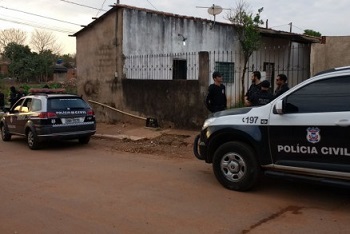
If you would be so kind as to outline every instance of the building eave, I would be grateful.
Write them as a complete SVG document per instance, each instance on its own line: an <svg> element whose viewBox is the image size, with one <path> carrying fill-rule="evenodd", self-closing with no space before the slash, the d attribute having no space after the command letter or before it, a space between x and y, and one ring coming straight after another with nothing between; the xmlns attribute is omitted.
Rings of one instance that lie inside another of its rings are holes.
<svg viewBox="0 0 350 234"><path fill-rule="evenodd" d="M115 4L111 9L101 16L97 18L92 22L79 31L72 35L72 36L76 37L83 32L87 30L97 24L105 18L119 9L125 9L141 11L148 13L166 16L166 17L170 17L186 19L195 21L208 22L214 22L210 20L197 17L180 15L171 13L158 11L144 8L140 8L132 6L119 4ZM301 34L291 33L292 32L279 31L267 28L259 28L261 35L265 37L286 39L297 42L304 43L320 43L322 38L309 36ZM217 25L229 26L238 27L230 23L216 22L214 23Z"/></svg>

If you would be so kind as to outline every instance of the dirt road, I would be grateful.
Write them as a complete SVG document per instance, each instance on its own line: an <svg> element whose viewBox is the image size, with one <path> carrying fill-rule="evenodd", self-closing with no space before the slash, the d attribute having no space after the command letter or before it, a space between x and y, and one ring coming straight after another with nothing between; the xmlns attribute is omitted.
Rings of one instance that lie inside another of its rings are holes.
<svg viewBox="0 0 350 234"><path fill-rule="evenodd" d="M254 191L242 193L225 190L216 180L209 165L190 156L191 147L184 146L170 157L160 154L131 153L118 151L118 144L121 148L122 142L117 142L93 138L89 145L80 146L77 142L57 143L38 151L30 151L23 139L15 138L10 142L0 142L0 233L112 233L347 233L350 220L349 191L264 178L260 186ZM189 154L180 154L185 150Z"/></svg>

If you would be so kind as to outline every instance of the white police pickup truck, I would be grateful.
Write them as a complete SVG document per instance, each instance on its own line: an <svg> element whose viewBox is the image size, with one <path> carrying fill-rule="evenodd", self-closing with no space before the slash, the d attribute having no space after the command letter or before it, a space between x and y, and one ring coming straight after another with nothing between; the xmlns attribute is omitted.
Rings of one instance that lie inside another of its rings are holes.
<svg viewBox="0 0 350 234"><path fill-rule="evenodd" d="M350 186L350 67L343 67L329 70L321 73L299 84L264 106L233 109L215 113L205 121L200 134L194 141L194 153L197 158L213 165L213 171L218 181L225 187L232 190L243 191L253 188L257 182L261 172L269 175L286 177L290 179L297 179L343 186Z"/></svg>

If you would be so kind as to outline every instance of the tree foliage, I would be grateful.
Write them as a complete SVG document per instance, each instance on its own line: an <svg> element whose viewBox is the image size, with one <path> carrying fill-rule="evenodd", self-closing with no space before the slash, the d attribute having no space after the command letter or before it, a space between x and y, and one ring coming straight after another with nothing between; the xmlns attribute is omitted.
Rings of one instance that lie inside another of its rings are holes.
<svg viewBox="0 0 350 234"><path fill-rule="evenodd" d="M47 81L48 76L52 75L53 71L53 65L58 57L49 50L45 50L39 53L32 52L28 46L25 46L14 43L9 43L4 49L3 56L10 61L9 70L10 76L17 78L21 82L43 81Z"/></svg>
<svg viewBox="0 0 350 234"><path fill-rule="evenodd" d="M246 75L248 61L253 52L259 49L261 45L261 38L259 28L259 26L264 23L260 16L260 15L263 10L263 8L258 9L258 12L254 15L250 12L249 8L249 4L243 0L240 0L237 4L235 8L231 11L234 13L230 15L228 19L234 24L235 24L239 42L241 47L241 51L243 55L244 63L241 80L242 89L241 94L241 101L244 102L245 88L245 73Z"/></svg>
<svg viewBox="0 0 350 234"><path fill-rule="evenodd" d="M3 50L8 44L12 42L20 45L24 45L27 39L27 35L26 32L19 29L16 29L13 28L9 29L5 29L0 31L0 49Z"/></svg>
<svg viewBox="0 0 350 234"><path fill-rule="evenodd" d="M304 29L304 35L312 36L316 37L320 37L323 35L321 33L310 29L306 29L305 31Z"/></svg>

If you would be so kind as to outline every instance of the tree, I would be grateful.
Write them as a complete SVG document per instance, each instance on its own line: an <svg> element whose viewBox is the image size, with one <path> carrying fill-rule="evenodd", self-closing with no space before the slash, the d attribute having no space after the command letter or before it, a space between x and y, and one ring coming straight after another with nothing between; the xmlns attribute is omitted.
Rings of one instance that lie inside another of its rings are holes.
<svg viewBox="0 0 350 234"><path fill-rule="evenodd" d="M10 28L12 29L8 29L2 30L0 32L0 47L1 51L10 43L12 42L20 45L24 45L27 39L27 35L26 32L19 29Z"/></svg>
<svg viewBox="0 0 350 234"><path fill-rule="evenodd" d="M262 25L264 22L261 20L260 15L263 10L263 8L258 9L258 13L256 13L254 17L252 13L249 12L249 7L248 3L243 0L240 0L237 4L235 9L233 9L233 14L228 18L232 23L236 25L236 28L239 42L241 46L241 51L243 55L243 68L241 80L242 89L241 94L241 99L242 103L244 102L245 88L245 73L246 75L248 61L253 52L259 49L261 44L261 38L259 29L259 25Z"/></svg>
<svg viewBox="0 0 350 234"><path fill-rule="evenodd" d="M56 59L57 61L57 56L54 54L49 50L45 50L38 54L37 55L36 57L37 61L36 66L37 73L36 77L38 78L40 82L45 81L43 82L47 82L49 77L53 75L53 64L54 66Z"/></svg>
<svg viewBox="0 0 350 234"><path fill-rule="evenodd" d="M10 60L9 71L10 75L17 78L20 82L38 81L46 81L48 76L52 75L53 71L53 65L56 60L56 56L49 50L45 50L40 53L31 52L30 47L21 45L14 43L9 43L5 48L3 53L5 57Z"/></svg>
<svg viewBox="0 0 350 234"><path fill-rule="evenodd" d="M317 37L321 37L322 36L321 33L310 29L306 29L305 31L304 29L304 35L312 36Z"/></svg>
<svg viewBox="0 0 350 234"><path fill-rule="evenodd" d="M30 48L27 46L21 45L11 42L4 49L4 54L3 52L4 57L10 60L9 71L10 75L14 77L15 77L21 81L24 80L27 76L30 69L30 66L27 64L30 63L30 59L32 54Z"/></svg>
<svg viewBox="0 0 350 234"><path fill-rule="evenodd" d="M59 54L60 54L61 49L62 45L57 42L57 39L53 33L48 31L40 30L35 29L31 37L31 45L33 49L39 53L44 51L46 50L50 50L54 52L52 53Z"/></svg>

